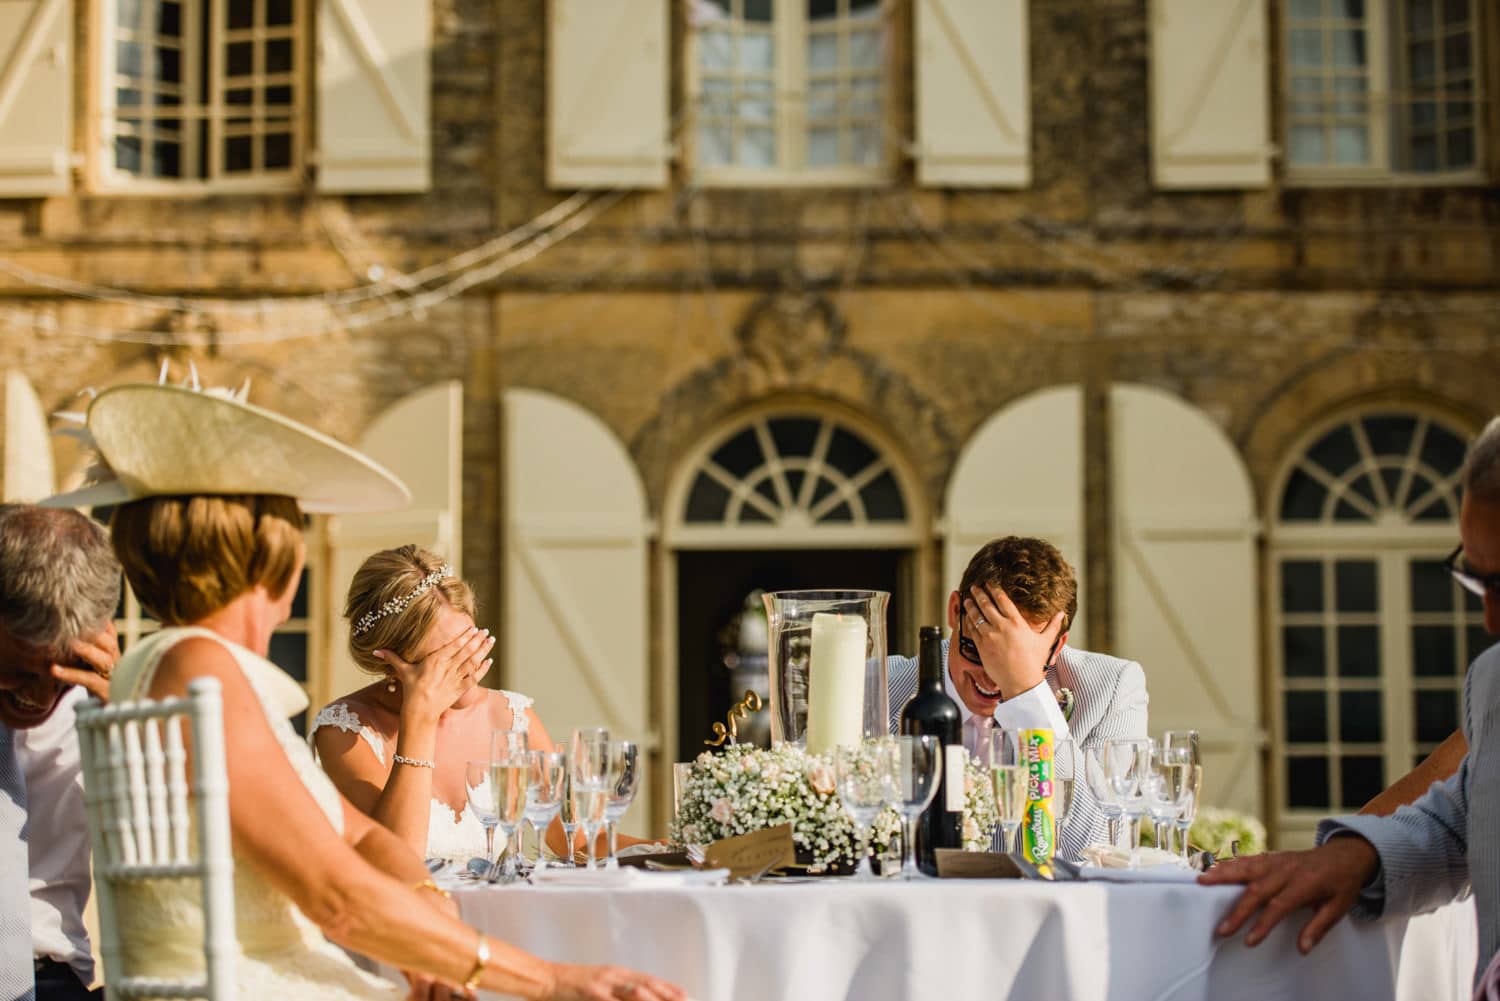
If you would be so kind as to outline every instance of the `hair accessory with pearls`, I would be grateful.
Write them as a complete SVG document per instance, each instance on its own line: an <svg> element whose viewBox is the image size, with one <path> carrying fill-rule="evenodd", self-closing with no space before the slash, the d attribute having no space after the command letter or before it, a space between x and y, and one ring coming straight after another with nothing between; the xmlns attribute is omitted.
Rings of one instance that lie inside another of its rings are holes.
<svg viewBox="0 0 1500 1001"><path fill-rule="evenodd" d="M377 609L367 613L358 619L351 630L351 635L357 637L370 630L380 619L400 613L412 602L445 579L455 575L451 565L444 564L437 569L428 574L415 589L403 596L391 599Z"/></svg>

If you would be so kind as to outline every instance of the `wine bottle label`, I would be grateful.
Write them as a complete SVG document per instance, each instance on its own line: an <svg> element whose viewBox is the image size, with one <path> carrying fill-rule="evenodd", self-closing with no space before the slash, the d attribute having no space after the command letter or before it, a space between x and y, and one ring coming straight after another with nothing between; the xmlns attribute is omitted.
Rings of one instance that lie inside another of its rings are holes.
<svg viewBox="0 0 1500 1001"><path fill-rule="evenodd" d="M1053 797L1054 765L1054 732L1049 729L1023 729L1020 740L1027 768L1027 798L1022 827L1024 856L1034 864L1049 864L1054 854L1055 831Z"/></svg>
<svg viewBox="0 0 1500 1001"><path fill-rule="evenodd" d="M966 785L965 762L968 753L961 744L949 744L944 746L945 788L945 800L944 807L948 812L961 814L963 810Z"/></svg>

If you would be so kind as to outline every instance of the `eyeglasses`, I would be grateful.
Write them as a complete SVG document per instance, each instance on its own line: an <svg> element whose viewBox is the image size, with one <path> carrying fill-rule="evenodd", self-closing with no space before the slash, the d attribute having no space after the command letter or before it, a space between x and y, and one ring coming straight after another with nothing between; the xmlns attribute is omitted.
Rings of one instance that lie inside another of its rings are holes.
<svg viewBox="0 0 1500 1001"><path fill-rule="evenodd" d="M960 656L971 664L982 668L983 664L981 656L974 641L965 636L963 632L964 615L960 614L958 620L957 645ZM1067 631L1066 622L1048 653L1046 664L1050 666L1057 654L1063 637Z"/></svg>
<svg viewBox="0 0 1500 1001"><path fill-rule="evenodd" d="M1500 597L1500 573L1483 575L1473 572L1461 563L1463 547L1462 543L1445 559L1443 566L1461 586L1471 593L1482 598L1489 594Z"/></svg>

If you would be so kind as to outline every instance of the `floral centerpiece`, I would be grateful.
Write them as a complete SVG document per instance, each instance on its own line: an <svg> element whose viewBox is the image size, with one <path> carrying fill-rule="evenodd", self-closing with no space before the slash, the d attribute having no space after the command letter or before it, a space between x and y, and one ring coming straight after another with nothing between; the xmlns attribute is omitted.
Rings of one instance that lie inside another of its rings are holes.
<svg viewBox="0 0 1500 1001"><path fill-rule="evenodd" d="M794 845L813 873L853 865L857 860L854 828L836 794L832 754L812 755L787 744L771 750L738 743L719 753L705 752L695 760L680 795L679 811L671 826L672 839L679 844L703 844L788 823L792 824ZM987 794L987 778L977 762L970 759L966 765L963 825L963 842L966 850L986 850L997 818L992 798ZM871 835L876 855L884 855L899 838L900 824L897 814L888 808L878 816Z"/></svg>

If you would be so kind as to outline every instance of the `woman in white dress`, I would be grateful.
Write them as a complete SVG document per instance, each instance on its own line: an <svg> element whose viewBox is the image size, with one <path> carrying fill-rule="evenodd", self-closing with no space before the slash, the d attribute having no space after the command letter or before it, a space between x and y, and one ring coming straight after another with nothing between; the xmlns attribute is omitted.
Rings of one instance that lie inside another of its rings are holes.
<svg viewBox="0 0 1500 1001"><path fill-rule="evenodd" d="M465 762L489 760L493 730L526 735L529 750L552 750L552 742L526 696L479 686L491 666L495 638L475 625L475 603L471 588L436 554L411 544L370 555L354 575L344 613L350 624L349 652L358 667L382 679L329 704L319 712L308 733L322 764L340 791L355 805L426 857L464 860L486 854L486 832L466 800Z"/></svg>
<svg viewBox="0 0 1500 1001"><path fill-rule="evenodd" d="M273 630L287 619L305 558L301 509L336 511L400 506L409 496L399 481L367 459L327 437L235 398L160 385L114 387L95 397L86 424L100 457L94 485L52 501L62 506L119 503L112 522L113 545L136 597L166 628L129 648L112 678L111 699L181 697L194 678L213 677L221 683L235 877L236 997L346 1001L400 997L400 987L359 971L329 939L410 973L415 998L462 996L477 988L530 998L680 1000L680 990L655 978L614 967L581 967L546 962L478 932L458 919L455 905L431 882L420 857L338 794L287 720L307 704L298 685L265 658ZM118 916L127 966L134 974L190 976L201 966L201 902L193 881L167 879L119 896Z"/></svg>

